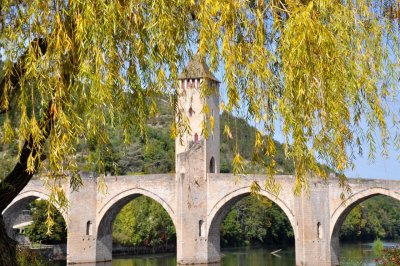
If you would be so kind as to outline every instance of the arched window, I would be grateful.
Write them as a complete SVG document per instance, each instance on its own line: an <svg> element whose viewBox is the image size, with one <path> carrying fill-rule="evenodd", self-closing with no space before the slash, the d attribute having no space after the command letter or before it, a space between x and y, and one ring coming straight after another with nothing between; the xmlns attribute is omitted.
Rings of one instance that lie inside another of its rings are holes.
<svg viewBox="0 0 400 266"><path fill-rule="evenodd" d="M92 235L92 222L90 221L88 221L86 227L86 235Z"/></svg>
<svg viewBox="0 0 400 266"><path fill-rule="evenodd" d="M323 237L322 227L320 222L318 222L317 225L317 230L318 238L320 239L324 238Z"/></svg>
<svg viewBox="0 0 400 266"><path fill-rule="evenodd" d="M215 173L215 161L214 157L211 157L210 162L210 167L209 172L211 173Z"/></svg>
<svg viewBox="0 0 400 266"><path fill-rule="evenodd" d="M202 237L204 236L204 231L203 226L204 228L204 222L203 220L199 220L199 236Z"/></svg>
<svg viewBox="0 0 400 266"><path fill-rule="evenodd" d="M194 138L194 142L197 143L198 141L198 135L199 134L195 133Z"/></svg>
<svg viewBox="0 0 400 266"><path fill-rule="evenodd" d="M189 111L189 115L191 118L194 112L193 108L191 107L190 106L188 113Z"/></svg>

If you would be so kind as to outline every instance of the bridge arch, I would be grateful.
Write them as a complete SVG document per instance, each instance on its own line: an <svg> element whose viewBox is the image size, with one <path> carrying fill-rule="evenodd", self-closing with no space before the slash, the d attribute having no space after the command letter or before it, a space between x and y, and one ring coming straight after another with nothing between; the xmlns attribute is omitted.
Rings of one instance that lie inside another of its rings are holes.
<svg viewBox="0 0 400 266"><path fill-rule="evenodd" d="M167 201L160 197L156 194L148 190L141 188L131 188L123 191L111 197L105 204L101 206L97 216L98 225L97 226L97 240L98 238L97 247L97 261L108 261L112 259L112 224L118 214L125 205L129 202L140 196L145 196L150 198L160 204L166 211L172 220L176 229L176 216L172 208Z"/></svg>
<svg viewBox="0 0 400 266"><path fill-rule="evenodd" d="M387 188L377 187L369 188L360 191L354 194L341 203L333 212L331 215L331 225L330 230L331 238L335 236L339 232L340 228L344 221L347 216L354 207L360 203L372 197L379 195L384 195L396 199L400 201L400 193L391 190Z"/></svg>
<svg viewBox="0 0 400 266"><path fill-rule="evenodd" d="M208 233L209 245L208 249L211 257L219 257L220 249L220 225L224 218L233 206L239 201L245 197L250 195L251 191L250 186L246 186L234 190L226 194L218 200L216 204L212 207L208 214ZM294 232L295 240L298 236L298 230L297 225L293 211L290 208L287 203L282 200L279 196L276 196L269 192L265 190L261 190L260 193L263 197L264 196L280 207L285 214L288 218Z"/></svg>
<svg viewBox="0 0 400 266"><path fill-rule="evenodd" d="M2 213L7 233L11 238L15 239L15 235L12 228L13 224L17 218L20 214L22 210L24 210L28 207L30 203L37 199L40 199L48 201L50 195L45 192L35 189L30 190L24 191L20 193ZM54 207L60 212L66 224L68 224L68 216L65 210L60 208L55 204L53 203Z"/></svg>
<svg viewBox="0 0 400 266"><path fill-rule="evenodd" d="M400 201L400 193L387 188L379 187L372 187L357 192L352 195L335 208L330 217L330 237L331 241L332 261L332 265L339 265L339 232L346 218L353 208L362 202L368 199L378 195L382 195L387 196Z"/></svg>

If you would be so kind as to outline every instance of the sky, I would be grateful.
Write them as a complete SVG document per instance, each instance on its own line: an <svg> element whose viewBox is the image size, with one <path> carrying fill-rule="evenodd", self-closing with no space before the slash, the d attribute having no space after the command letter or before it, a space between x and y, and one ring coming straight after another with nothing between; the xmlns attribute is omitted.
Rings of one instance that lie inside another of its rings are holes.
<svg viewBox="0 0 400 266"><path fill-rule="evenodd" d="M389 155L389 158L385 159L381 158L378 155L374 163L369 162L367 158L358 158L355 162L355 169L346 171L345 174L349 177L363 178L384 179L391 179L400 180L400 162L397 158L396 151L392 150Z"/></svg>
<svg viewBox="0 0 400 266"><path fill-rule="evenodd" d="M354 162L354 168L345 171L345 175L350 178L357 178L380 179L400 180L400 151L396 151L393 144L392 146L393 140L388 148L388 157L384 158L381 154L382 149L378 147L377 150L374 161L372 163L368 158L368 147L366 143L363 144L364 153L362 157L357 154ZM222 99L226 101L227 99L226 94L226 90L225 85L223 81L223 68L224 67L220 66L219 71L215 74L216 78L222 81L220 88L220 94ZM284 138L280 132L277 132L274 138L279 142L283 142ZM390 119L388 119L388 126L391 136L394 136L395 131L391 128ZM391 108L394 109L399 109L395 102L393 102ZM397 105L400 103L400 96L397 100ZM377 139L377 145L379 142Z"/></svg>
<svg viewBox="0 0 400 266"><path fill-rule="evenodd" d="M356 156L354 163L355 166L354 169L350 169L345 172L346 176L354 178L384 179L400 180L400 151L397 151L394 144L394 138L396 131L391 118L387 116L387 125L391 138L389 142L388 149L388 157L381 156L382 149L379 144L379 136L376 137L377 151L375 155L375 159L372 163L368 158L368 145L365 143L363 143L364 156ZM398 94L394 100L387 102L387 107L393 112L399 114L399 108L400 98ZM366 128L366 123L362 123L363 127ZM400 86L398 83L397 86Z"/></svg>
<svg viewBox="0 0 400 266"><path fill-rule="evenodd" d="M355 162L355 168L351 170L347 170L345 173L347 177L361 178L384 179L389 179L400 180L400 151L396 151L394 144L393 137L395 134L395 130L389 126L389 130L392 137L392 139L389 143L388 152L389 153L387 158L385 158L379 153L383 150L379 147L374 162L369 161L367 152L368 148L364 142L363 146L363 150L366 151L363 157L357 156Z"/></svg>

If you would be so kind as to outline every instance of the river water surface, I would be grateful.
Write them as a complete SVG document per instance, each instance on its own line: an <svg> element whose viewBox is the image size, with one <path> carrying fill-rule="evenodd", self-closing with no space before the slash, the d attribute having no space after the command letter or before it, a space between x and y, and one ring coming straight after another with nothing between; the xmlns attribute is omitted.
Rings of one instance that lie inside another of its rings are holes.
<svg viewBox="0 0 400 266"><path fill-rule="evenodd" d="M270 253L279 248L242 248L222 249L222 257L221 266L243 266L247 265L252 266L270 265L275 266L291 266L295 265L295 254L294 247L284 247L275 256ZM370 266L375 265L374 261L375 257L373 251L373 243L341 243L340 260L340 266ZM176 254L159 254L157 255L153 255L117 258L113 259L112 266L176 266ZM389 242L384 242L385 247L389 247L395 245L395 243Z"/></svg>
<svg viewBox="0 0 400 266"><path fill-rule="evenodd" d="M245 247L243 248L231 248L222 250L222 259L220 264L214 264L211 266L262 266L266 265L279 266L291 266L295 265L295 251L294 247L254 248ZM375 257L373 250L373 243L340 243L340 266L371 266L376 265L374 261ZM103 266L176 266L176 254L152 254L150 255L145 255L129 257L130 256L120 257L114 257L112 263L97 264ZM399 243L389 242L384 242L384 247L387 248L399 245ZM57 266L65 265L65 262L51 264ZM275 255L270 253L278 249L282 249Z"/></svg>

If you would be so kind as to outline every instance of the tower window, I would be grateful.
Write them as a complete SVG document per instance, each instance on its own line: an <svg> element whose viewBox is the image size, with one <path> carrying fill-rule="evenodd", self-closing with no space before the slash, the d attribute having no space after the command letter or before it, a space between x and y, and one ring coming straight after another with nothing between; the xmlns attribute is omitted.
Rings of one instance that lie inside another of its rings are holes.
<svg viewBox="0 0 400 266"><path fill-rule="evenodd" d="M194 84L193 80L189 79L187 82L187 87L188 89L196 87L195 86L195 82Z"/></svg>
<svg viewBox="0 0 400 266"><path fill-rule="evenodd" d="M199 220L199 237L205 237L205 224L203 220Z"/></svg>
<svg viewBox="0 0 400 266"><path fill-rule="evenodd" d="M215 173L215 161L214 157L211 157L210 162L210 167L209 172L211 173Z"/></svg>
<svg viewBox="0 0 400 266"><path fill-rule="evenodd" d="M86 227L86 235L92 235L92 222L90 221L88 221Z"/></svg>
<svg viewBox="0 0 400 266"><path fill-rule="evenodd" d="M193 108L191 107L190 106L188 113L189 111L189 115L191 118L194 112Z"/></svg>
<svg viewBox="0 0 400 266"><path fill-rule="evenodd" d="M318 238L321 239L323 238L323 234L322 227L320 222L318 222L317 225L317 230Z"/></svg>
<svg viewBox="0 0 400 266"><path fill-rule="evenodd" d="M197 143L198 141L198 135L199 134L195 133L194 138L194 142Z"/></svg>

